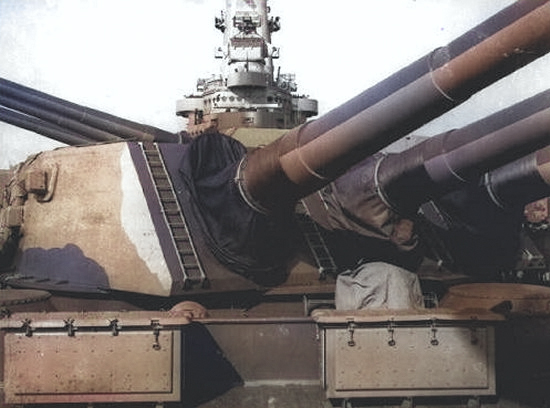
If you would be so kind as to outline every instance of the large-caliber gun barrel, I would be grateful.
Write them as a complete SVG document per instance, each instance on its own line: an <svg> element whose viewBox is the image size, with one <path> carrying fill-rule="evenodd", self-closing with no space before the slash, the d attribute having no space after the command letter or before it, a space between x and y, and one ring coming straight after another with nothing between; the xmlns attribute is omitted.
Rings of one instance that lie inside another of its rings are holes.
<svg viewBox="0 0 550 408"><path fill-rule="evenodd" d="M50 111L29 103L2 95L0 95L0 105L1 105L13 111L21 114L21 118L27 118L34 123L41 122L42 126L38 128L34 126L30 129L31 125L26 125L24 121L16 126L25 128L35 131L43 136L50 137L57 140L47 129L49 124L53 125L68 132L73 132L84 138L97 142L119 141L124 140L115 135L87 125L79 121L67 118L55 112Z"/></svg>
<svg viewBox="0 0 550 408"><path fill-rule="evenodd" d="M248 201L259 210L267 212L317 190L342 174L355 163L454 107L476 92L522 66L547 53L550 47L550 2L544 2L528 13L505 24L482 41L473 41L473 45L452 55L440 65L435 62L440 56L438 50L423 60L424 68L419 70L419 62L408 66L386 80L380 85L367 90L352 100L316 120L291 131L275 142L249 156L243 165L239 177L243 194Z"/></svg>
<svg viewBox="0 0 550 408"><path fill-rule="evenodd" d="M452 208L456 217L467 217L473 211L486 214L482 223L491 235L495 230L494 225L485 221L496 217L503 218L501 209L494 204L492 194L508 198L514 195L514 187L523 183L529 194L523 198L523 205L543 194L548 194L550 189L534 176L542 169L535 164L545 162L544 153L538 153L537 159L523 158L510 169L508 163L547 145L550 140L550 90L460 129L430 138L407 150L397 153L381 153L368 157L330 184L330 187L306 198L306 204L313 219L335 237L337 252L342 244L346 257L338 257L340 262L364 258L391 260L410 268L416 268L418 238L411 225L423 203L434 200L441 209ZM493 171L484 176L495 185L480 188L479 180L487 171ZM358 252L351 257L349 248L357 242ZM517 210L517 203L512 219L517 220ZM481 229L481 225L472 225L472 229ZM475 223L480 220L475 219L467 222Z"/></svg>
<svg viewBox="0 0 550 408"><path fill-rule="evenodd" d="M550 141L550 90L536 95L510 107L464 127L435 136L399 154L382 157L373 171L377 189L384 202L395 211L404 214L414 213L422 203L451 191L459 189L468 183L476 183L483 173L495 169L547 145Z"/></svg>
<svg viewBox="0 0 550 408"><path fill-rule="evenodd" d="M158 128L138 123L67 101L22 85L0 78L0 94L3 98L3 105L5 101L18 102L26 105L26 111L30 113L31 107L34 112L41 112L41 117L46 120L44 116L49 112L49 118L55 113L65 118L63 125L77 132L81 132L81 127L75 124L79 122L89 128L95 128L103 132L102 141L109 141L116 137L133 140L144 141L169 142L178 142L177 135ZM100 138L98 131L94 139Z"/></svg>
<svg viewBox="0 0 550 408"><path fill-rule="evenodd" d="M505 165L486 174L483 178L482 184L491 198L495 205L501 208L520 208L531 202L550 196L550 145L537 151Z"/></svg>
<svg viewBox="0 0 550 408"><path fill-rule="evenodd" d="M88 139L77 134L40 119L0 106L0 121L2 121L15 126L29 130L57 141L70 145L84 145L94 143L95 141Z"/></svg>
<svg viewBox="0 0 550 408"><path fill-rule="evenodd" d="M448 267L482 278L492 279L503 273L508 274L515 268L522 253L519 248L529 241L528 234L522 233L522 227L525 223L525 205L535 201L550 196L550 146L537 151L489 172L484 175L478 183L473 183L422 205L420 212L429 223L423 223L421 236L431 251L431 255Z"/></svg>
<svg viewBox="0 0 550 408"><path fill-rule="evenodd" d="M518 224L523 220L525 205L550 196L550 145L484 174L478 182L467 185L463 188L437 198L428 204L437 206L444 211L449 206L453 208L452 212L460 218L460 214L471 213L473 208L479 214L477 218L487 220L499 213L505 214L507 218ZM469 223L461 220L462 226ZM425 209L426 204L420 208ZM470 225L475 229L475 225Z"/></svg>

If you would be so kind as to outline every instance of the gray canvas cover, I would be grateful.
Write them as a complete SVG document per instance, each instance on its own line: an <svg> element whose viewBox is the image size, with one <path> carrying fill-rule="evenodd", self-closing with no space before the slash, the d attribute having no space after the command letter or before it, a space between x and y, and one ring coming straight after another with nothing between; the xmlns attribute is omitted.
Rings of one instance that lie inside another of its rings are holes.
<svg viewBox="0 0 550 408"><path fill-rule="evenodd" d="M424 307L422 293L419 280L417 275L397 266L382 262L361 263L357 268L343 272L338 276L336 285L335 300L337 310L351 310L385 308L390 309L411 309Z"/></svg>

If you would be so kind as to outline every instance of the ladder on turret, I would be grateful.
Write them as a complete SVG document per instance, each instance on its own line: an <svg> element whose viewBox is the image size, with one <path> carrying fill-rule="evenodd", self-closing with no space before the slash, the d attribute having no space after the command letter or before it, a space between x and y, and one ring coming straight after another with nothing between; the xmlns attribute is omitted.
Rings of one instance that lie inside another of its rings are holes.
<svg viewBox="0 0 550 408"><path fill-rule="evenodd" d="M178 254L181 268L183 272L183 289L189 289L195 285L199 284L204 288L209 284L198 256L183 213L178 201L171 181L166 169L165 164L156 143L148 142L143 142L142 147L157 194L166 223L170 229L173 245Z"/></svg>
<svg viewBox="0 0 550 408"><path fill-rule="evenodd" d="M327 246L318 226L311 218L308 210L303 200L299 200L296 206L296 210L298 223L318 267L320 279L325 279L327 275L335 276L337 272L337 266Z"/></svg>

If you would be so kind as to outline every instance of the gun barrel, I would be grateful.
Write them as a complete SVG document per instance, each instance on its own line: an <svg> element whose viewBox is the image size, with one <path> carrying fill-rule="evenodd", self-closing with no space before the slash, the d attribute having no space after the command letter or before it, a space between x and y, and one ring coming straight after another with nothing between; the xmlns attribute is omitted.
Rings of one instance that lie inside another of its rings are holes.
<svg viewBox="0 0 550 408"><path fill-rule="evenodd" d="M48 122L0 106L0 121L32 131L57 141L71 145L84 145L96 142L79 135L56 126Z"/></svg>
<svg viewBox="0 0 550 408"><path fill-rule="evenodd" d="M550 140L550 90L539 94L462 128L432 137L402 153L383 157L377 165L375 178L380 196L389 207L400 213L407 214L414 213L423 202L462 187L467 183L475 183L483 173L495 169L545 146Z"/></svg>
<svg viewBox="0 0 550 408"><path fill-rule="evenodd" d="M125 119L97 110L73 103L16 83L0 77L0 94L13 100L24 102L29 105L32 105L45 111L49 111L98 129L124 139L144 141L171 142L178 142L178 136L158 128L142 124Z"/></svg>
<svg viewBox="0 0 550 408"><path fill-rule="evenodd" d="M441 262L448 263L448 267L457 268L466 273L492 279L504 271L513 270L518 260L517 255L522 239L521 228L525 221L526 205L546 197L550 197L550 147L548 146L489 172L484 175L478 183L469 185L426 203L421 206L422 215L428 222L424 231L429 242L444 244L446 250L436 252Z"/></svg>
<svg viewBox="0 0 550 408"><path fill-rule="evenodd" d="M445 64L483 41L520 18L537 8L541 4L528 0L520 0L510 5L444 46L436 49L420 58L405 68L400 70L336 108L309 124L307 131L314 135L321 134L348 120L370 106L374 105L395 92ZM507 68L510 72L515 69L510 64Z"/></svg>
<svg viewBox="0 0 550 408"><path fill-rule="evenodd" d="M497 206L503 208L515 208L522 207L531 202L550 196L550 145L537 151L505 165L486 174L483 179L483 183L488 195Z"/></svg>
<svg viewBox="0 0 550 408"><path fill-rule="evenodd" d="M294 129L263 149L256 151L247 158L240 171L241 189L246 200L260 211L268 212L283 204L287 204L320 188L342 174L354 164L459 104L481 89L548 52L550 48L550 2L544 2L528 13L435 69L426 61L427 66L426 73L402 86L395 84L396 89L383 98L369 97L376 92L376 87L368 90L359 97L355 98L351 109L349 103L345 104L319 119L323 125L317 126L315 121ZM394 78L410 78L410 72L418 69L414 64L399 72Z"/></svg>
<svg viewBox="0 0 550 408"><path fill-rule="evenodd" d="M14 111L17 111L29 117L33 117L40 119L44 122L48 122L62 128L76 133L81 136L98 142L117 141L123 140L120 137L93 127L87 125L81 122L67 118L59 114L25 102L2 95L0 95L0 104Z"/></svg>

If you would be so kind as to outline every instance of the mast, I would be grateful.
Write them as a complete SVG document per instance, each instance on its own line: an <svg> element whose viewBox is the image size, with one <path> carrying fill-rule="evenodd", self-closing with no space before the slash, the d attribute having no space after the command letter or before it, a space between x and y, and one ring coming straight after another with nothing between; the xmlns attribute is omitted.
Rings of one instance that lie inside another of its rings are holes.
<svg viewBox="0 0 550 408"><path fill-rule="evenodd" d="M226 0L226 7L219 17L215 17L215 27L223 33L223 45L217 49L216 57L222 61L220 73L209 78L198 79L196 93L186 96L177 103L176 114L188 118L187 132L193 136L209 131L215 130L228 133L241 127L291 129L305 122L308 118L317 114L317 101L296 93L297 87L294 74L278 74L275 79L273 60L279 58L279 48L272 44L271 35L280 29L280 18L269 16L268 0Z"/></svg>

